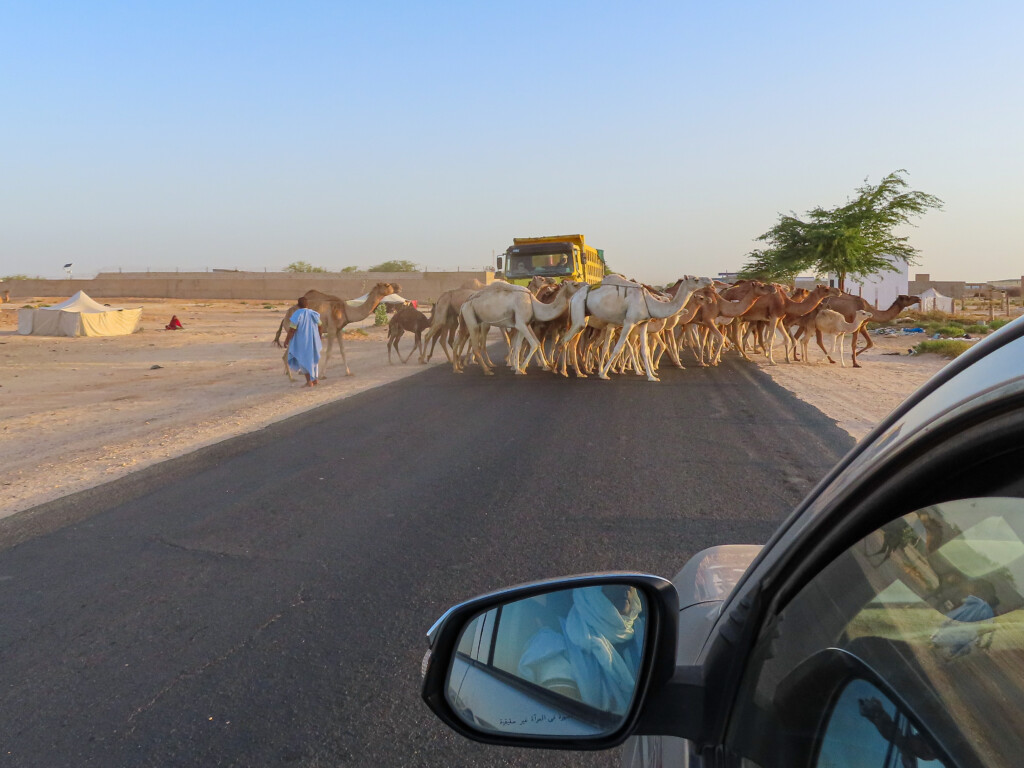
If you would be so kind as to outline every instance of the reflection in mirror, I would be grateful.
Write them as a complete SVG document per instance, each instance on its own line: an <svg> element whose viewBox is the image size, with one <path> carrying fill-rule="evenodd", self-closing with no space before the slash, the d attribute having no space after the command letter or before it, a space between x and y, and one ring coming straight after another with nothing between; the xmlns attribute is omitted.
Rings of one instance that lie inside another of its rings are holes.
<svg viewBox="0 0 1024 768"><path fill-rule="evenodd" d="M622 724L632 702L643 655L647 605L645 596L631 585L609 584L598 586L559 590L501 605L471 619L462 630L448 676L445 696L455 713L468 724L494 733L574 737L612 733Z"/></svg>
<svg viewBox="0 0 1024 768"><path fill-rule="evenodd" d="M925 768L944 765L931 741L916 729L894 703L873 685L858 678L846 686L833 709L824 734L816 763L817 768L848 766L860 768Z"/></svg>

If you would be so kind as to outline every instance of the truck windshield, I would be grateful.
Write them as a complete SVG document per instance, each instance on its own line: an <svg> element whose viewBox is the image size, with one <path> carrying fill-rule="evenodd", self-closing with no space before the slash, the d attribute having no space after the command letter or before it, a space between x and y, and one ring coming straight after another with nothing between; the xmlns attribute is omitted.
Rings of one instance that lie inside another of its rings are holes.
<svg viewBox="0 0 1024 768"><path fill-rule="evenodd" d="M510 255L508 262L508 276L512 278L523 278L535 276L561 276L573 274L572 263L568 255L563 253L553 253L555 254Z"/></svg>

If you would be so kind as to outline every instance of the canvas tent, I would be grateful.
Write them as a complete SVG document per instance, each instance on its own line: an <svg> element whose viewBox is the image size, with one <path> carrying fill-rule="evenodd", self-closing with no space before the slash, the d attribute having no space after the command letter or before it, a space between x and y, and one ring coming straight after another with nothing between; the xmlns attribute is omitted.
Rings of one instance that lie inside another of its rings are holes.
<svg viewBox="0 0 1024 768"><path fill-rule="evenodd" d="M19 309L18 314L18 333L22 335L75 336L104 336L129 335L138 328L142 307L133 309L112 308L98 303L80 290L73 296L60 304L36 309Z"/></svg>
<svg viewBox="0 0 1024 768"><path fill-rule="evenodd" d="M945 296L932 288L929 288L920 294L920 307L921 311L940 311L949 314L954 313L954 302L953 298Z"/></svg>

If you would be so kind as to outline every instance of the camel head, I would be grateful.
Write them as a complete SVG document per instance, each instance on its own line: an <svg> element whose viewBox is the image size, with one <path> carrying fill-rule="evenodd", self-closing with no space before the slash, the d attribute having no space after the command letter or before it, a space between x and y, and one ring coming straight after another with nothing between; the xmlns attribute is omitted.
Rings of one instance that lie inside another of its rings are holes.
<svg viewBox="0 0 1024 768"><path fill-rule="evenodd" d="M684 286L690 292L694 292L703 288L714 286L714 280L707 277L699 277L691 275L685 275L676 282L673 287L676 288L672 295L678 295L678 291Z"/></svg>
<svg viewBox="0 0 1024 768"><path fill-rule="evenodd" d="M557 285L556 281L553 278L541 276L534 276L526 286L529 291L537 295L541 288L545 286L553 286Z"/></svg>
<svg viewBox="0 0 1024 768"><path fill-rule="evenodd" d="M400 293L401 288L400 284L382 283L377 283L370 292L370 294L380 298L388 295Z"/></svg>
<svg viewBox="0 0 1024 768"><path fill-rule="evenodd" d="M896 299L896 303L900 308L901 310L906 308L915 304L920 305L921 301L920 296L898 295Z"/></svg>

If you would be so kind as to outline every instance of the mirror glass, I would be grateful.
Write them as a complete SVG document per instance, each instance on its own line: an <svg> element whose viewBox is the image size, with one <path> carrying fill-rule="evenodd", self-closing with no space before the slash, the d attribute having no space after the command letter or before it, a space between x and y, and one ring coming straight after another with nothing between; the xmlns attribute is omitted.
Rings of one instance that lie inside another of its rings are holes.
<svg viewBox="0 0 1024 768"><path fill-rule="evenodd" d="M494 607L470 620L462 631L448 675L446 697L453 710L468 725L486 731L511 735L583 737L609 734L622 725L632 703L643 658L647 607L647 597L634 587L622 583L554 591Z"/></svg>
<svg viewBox="0 0 1024 768"><path fill-rule="evenodd" d="M503 256L496 256L496 271L502 271L503 267Z"/></svg>

